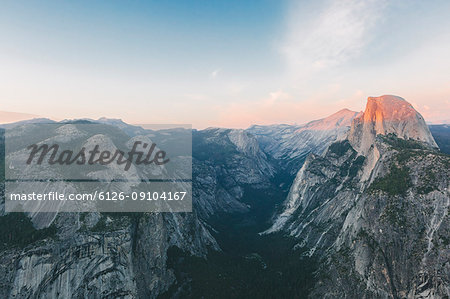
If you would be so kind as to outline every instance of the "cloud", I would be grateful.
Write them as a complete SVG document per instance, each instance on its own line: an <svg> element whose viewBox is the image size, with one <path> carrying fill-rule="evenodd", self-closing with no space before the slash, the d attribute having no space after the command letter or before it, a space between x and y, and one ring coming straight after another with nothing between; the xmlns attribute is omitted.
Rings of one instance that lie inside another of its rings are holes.
<svg viewBox="0 0 450 299"><path fill-rule="evenodd" d="M210 77L211 75L211 78L215 79L218 75L221 70L220 68L218 69L217 69L212 72L211 71Z"/></svg>
<svg viewBox="0 0 450 299"><path fill-rule="evenodd" d="M302 77L308 76L312 72L320 71L332 67L341 65L359 55L371 39L371 32L379 20L386 5L384 0L337 0L326 2L313 13L311 8L304 7L300 4L294 8L288 22L288 29L281 50L286 57L288 66L298 75Z"/></svg>

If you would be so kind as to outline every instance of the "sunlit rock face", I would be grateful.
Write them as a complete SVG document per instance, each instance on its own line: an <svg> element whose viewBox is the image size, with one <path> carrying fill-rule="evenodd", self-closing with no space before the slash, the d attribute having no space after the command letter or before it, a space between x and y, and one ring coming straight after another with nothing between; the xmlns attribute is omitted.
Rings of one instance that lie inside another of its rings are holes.
<svg viewBox="0 0 450 299"><path fill-rule="evenodd" d="M385 95L378 97L369 97L367 103L364 113L355 119L352 123L348 138L353 147L359 152L363 153L367 153L374 143L375 137L380 134L383 135L393 134L402 139L412 139L426 143L433 147L438 147L427 126L422 116L404 99L400 97L391 95Z"/></svg>

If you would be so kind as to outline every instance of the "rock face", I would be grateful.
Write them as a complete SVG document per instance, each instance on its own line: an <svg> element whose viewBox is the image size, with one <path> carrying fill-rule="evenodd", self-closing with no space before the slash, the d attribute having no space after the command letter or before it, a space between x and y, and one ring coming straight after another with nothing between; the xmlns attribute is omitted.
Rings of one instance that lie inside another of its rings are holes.
<svg viewBox="0 0 450 299"><path fill-rule="evenodd" d="M176 246L194 255L205 256L208 248L218 248L213 238L199 222L195 214L145 214L138 218L98 216L92 222L93 213L86 216L65 213L57 216L55 224L58 229L58 240L48 239L44 242L35 243L21 250L11 249L0 252L2 286L0 296L4 298L154 298L169 287L176 280L171 270L166 268L167 250L170 246ZM69 233L66 228L72 228Z"/></svg>
<svg viewBox="0 0 450 299"><path fill-rule="evenodd" d="M344 137L350 128L351 122L354 118L358 116L358 112L351 111L347 109L343 109L325 118L313 121L306 124L297 126L285 125L261 126L253 126L246 130L257 136L263 150L280 163L283 168L293 175L296 174L309 153L318 154L322 154L326 149L329 144Z"/></svg>
<svg viewBox="0 0 450 299"><path fill-rule="evenodd" d="M450 293L450 255L449 180L450 158L434 149L436 145L420 115L404 100L394 96L384 96L379 98L369 98L365 113L354 120L347 139L331 144L323 156L310 155L297 175L281 213L267 232L283 231L298 239L298 247L307 247L309 256L315 255L322 259L322 265L318 275L318 281L311 297L333 298L340 297L357 298L447 298Z"/></svg>
<svg viewBox="0 0 450 299"><path fill-rule="evenodd" d="M378 97L369 97L367 103L364 113L355 119L352 123L349 135L349 140L354 148L364 153L368 151L374 143L375 136L379 134L384 135L393 134L399 138L406 139L411 139L427 143L433 147L438 147L432 136L429 129L421 115L403 98L391 95L385 95Z"/></svg>

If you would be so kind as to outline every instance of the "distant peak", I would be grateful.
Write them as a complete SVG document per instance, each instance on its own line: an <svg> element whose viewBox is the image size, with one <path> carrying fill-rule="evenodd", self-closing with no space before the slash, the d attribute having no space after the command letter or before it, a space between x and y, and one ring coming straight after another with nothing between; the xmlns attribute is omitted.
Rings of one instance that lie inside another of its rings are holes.
<svg viewBox="0 0 450 299"><path fill-rule="evenodd" d="M347 108L344 108L340 110L333 114L348 113L355 113L355 111L353 111Z"/></svg>
<svg viewBox="0 0 450 299"><path fill-rule="evenodd" d="M422 116L415 110L411 104L401 97L392 95L385 95L378 97L369 97L367 103L365 111L352 122L349 138L357 148L366 151L373 143L377 134L381 135L394 134L400 138L407 139L413 139L427 143L436 148L437 146Z"/></svg>
<svg viewBox="0 0 450 299"><path fill-rule="evenodd" d="M98 121L103 122L108 122L121 123L125 123L122 119L116 118L112 118L102 117L98 119Z"/></svg>
<svg viewBox="0 0 450 299"><path fill-rule="evenodd" d="M358 114L358 112L349 110L345 108L325 118L317 120L311 121L302 127L297 131L299 132L307 130L320 131L333 130L344 127L349 127L352 121Z"/></svg>
<svg viewBox="0 0 450 299"><path fill-rule="evenodd" d="M332 114L327 117L326 117L321 121L334 120L338 118L342 118L347 119L351 121L358 113L358 112L350 110L346 108L344 108Z"/></svg>

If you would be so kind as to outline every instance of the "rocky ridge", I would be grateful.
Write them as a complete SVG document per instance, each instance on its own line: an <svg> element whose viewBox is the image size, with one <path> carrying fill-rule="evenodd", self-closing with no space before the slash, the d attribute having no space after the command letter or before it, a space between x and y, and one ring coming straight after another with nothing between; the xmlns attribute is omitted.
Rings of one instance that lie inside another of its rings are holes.
<svg viewBox="0 0 450 299"><path fill-rule="evenodd" d="M420 115L403 99L390 95L377 98L369 98L365 113L354 120L347 139L331 144L323 156L310 155L297 175L284 206L271 228L265 232L283 231L299 240L297 248L308 248L307 255L321 256L322 264L315 289L310 296L328 298L342 297L383 298L445 298L449 296L449 227L449 157L437 151L434 140Z"/></svg>
<svg viewBox="0 0 450 299"><path fill-rule="evenodd" d="M306 158L310 153L317 154L322 154L330 143L344 138L350 127L352 120L360 113L346 109L343 109L323 119L315 120L303 125L283 125L261 126L252 126L246 130L255 135L260 143L263 150L280 163L281 167L285 168L290 174L295 175L298 171Z"/></svg>

